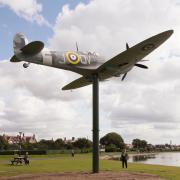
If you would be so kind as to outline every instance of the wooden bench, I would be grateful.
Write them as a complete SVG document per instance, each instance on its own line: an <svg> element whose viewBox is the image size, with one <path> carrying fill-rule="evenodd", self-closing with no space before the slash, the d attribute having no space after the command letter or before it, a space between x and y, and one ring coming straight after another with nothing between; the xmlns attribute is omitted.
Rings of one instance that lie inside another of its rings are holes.
<svg viewBox="0 0 180 180"><path fill-rule="evenodd" d="M12 165L17 164L15 165L22 164L24 160L24 158L23 157L15 157L12 161L11 159L11 163Z"/></svg>

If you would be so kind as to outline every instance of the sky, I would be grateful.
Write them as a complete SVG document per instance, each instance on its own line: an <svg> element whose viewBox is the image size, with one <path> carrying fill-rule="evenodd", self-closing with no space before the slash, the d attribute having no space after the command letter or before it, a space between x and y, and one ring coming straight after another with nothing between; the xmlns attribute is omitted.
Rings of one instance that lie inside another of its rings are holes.
<svg viewBox="0 0 180 180"><path fill-rule="evenodd" d="M174 34L162 45L144 59L149 60L143 63L150 68L146 70L135 67L128 74L125 80L122 83L121 78L113 78L106 82L100 83L100 137L110 132L116 132L120 134L126 143L131 143L133 139L137 138L144 139L153 144L159 144L172 142L174 144L180 144L180 78L180 4L179 0L160 0L156 1L150 0L110 0L55 0L51 1L47 0L0 0L0 134L4 134L15 135L21 131L29 135L35 134L40 139L44 138L49 139L79 137L86 137L92 140L92 87L88 86L83 88L71 91L61 91L62 87L80 76L72 72L39 65L31 64L29 68L25 69L22 67L22 63L10 63L9 60L13 54L12 42L15 33L20 32L24 33L29 41L39 40L45 42L45 49L62 51L67 50L75 50L75 43L77 40L80 50L85 51L95 51L106 57L107 60L125 50L126 41L131 46L161 32L172 29L174 30Z"/></svg>

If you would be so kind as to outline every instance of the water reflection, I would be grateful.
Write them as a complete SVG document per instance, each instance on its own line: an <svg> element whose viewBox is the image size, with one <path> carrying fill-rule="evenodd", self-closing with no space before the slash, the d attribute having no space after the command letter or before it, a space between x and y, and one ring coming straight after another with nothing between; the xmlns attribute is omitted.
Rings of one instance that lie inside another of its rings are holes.
<svg viewBox="0 0 180 180"><path fill-rule="evenodd" d="M152 158L155 158L155 154L150 154L152 155L136 155L132 157L132 161L135 162L141 161L145 161Z"/></svg>
<svg viewBox="0 0 180 180"><path fill-rule="evenodd" d="M141 155L135 156L131 156L130 155L129 162L135 162L147 164L156 164L163 165L176 166L180 166L180 152L169 152L167 153L160 153L156 154L153 156L145 156Z"/></svg>

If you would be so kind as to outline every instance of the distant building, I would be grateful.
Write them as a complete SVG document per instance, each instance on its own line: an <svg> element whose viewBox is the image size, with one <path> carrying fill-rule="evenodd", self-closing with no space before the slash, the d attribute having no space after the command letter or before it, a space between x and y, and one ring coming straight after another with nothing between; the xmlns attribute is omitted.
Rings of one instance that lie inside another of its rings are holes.
<svg viewBox="0 0 180 180"><path fill-rule="evenodd" d="M65 144L70 144L75 142L75 137L73 137L70 139L66 139L66 137L64 137L64 140L63 140Z"/></svg>
<svg viewBox="0 0 180 180"><path fill-rule="evenodd" d="M27 143L32 143L32 144L37 142L35 135L33 133L33 136L25 136L24 132L22 135L23 136L18 135L14 136L11 136L3 134L3 139L4 137L5 141L7 141L8 144L12 144Z"/></svg>

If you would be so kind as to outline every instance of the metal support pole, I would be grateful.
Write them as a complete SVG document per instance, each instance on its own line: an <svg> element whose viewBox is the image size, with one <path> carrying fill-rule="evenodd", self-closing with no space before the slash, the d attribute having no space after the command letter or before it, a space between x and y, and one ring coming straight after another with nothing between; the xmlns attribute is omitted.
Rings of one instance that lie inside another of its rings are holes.
<svg viewBox="0 0 180 180"><path fill-rule="evenodd" d="M96 74L94 75L93 76L93 89L92 87L93 93L93 163L92 163L93 165L92 170L93 168L93 173L98 173L99 171L99 79L97 74Z"/></svg>

